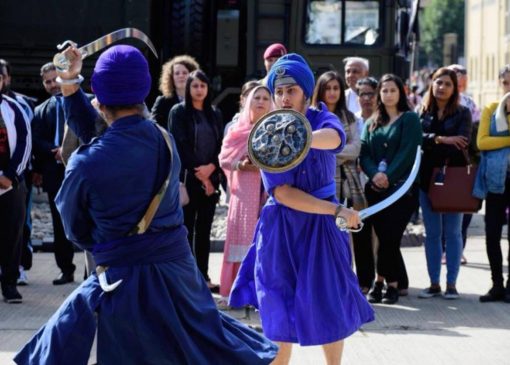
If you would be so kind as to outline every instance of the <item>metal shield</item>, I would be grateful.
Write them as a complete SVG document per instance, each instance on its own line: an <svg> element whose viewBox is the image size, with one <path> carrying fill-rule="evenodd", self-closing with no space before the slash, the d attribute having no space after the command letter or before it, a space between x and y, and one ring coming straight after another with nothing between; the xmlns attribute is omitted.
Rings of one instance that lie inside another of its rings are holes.
<svg viewBox="0 0 510 365"><path fill-rule="evenodd" d="M248 151L249 157L254 164L264 171L275 172L284 172L290 170L301 162L307 155L311 145L312 129L309 121L303 114L289 109L280 109L282 110L273 111L263 116L253 127L249 136L248 143Z"/></svg>

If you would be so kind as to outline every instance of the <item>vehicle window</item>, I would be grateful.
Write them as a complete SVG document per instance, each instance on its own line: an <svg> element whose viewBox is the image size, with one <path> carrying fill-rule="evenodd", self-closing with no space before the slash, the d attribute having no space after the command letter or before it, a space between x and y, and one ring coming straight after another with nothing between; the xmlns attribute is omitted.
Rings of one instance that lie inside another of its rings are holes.
<svg viewBox="0 0 510 365"><path fill-rule="evenodd" d="M341 22L342 18L341 7L341 0L336 1L309 1L309 4L307 8L307 16L305 42L311 44L330 44L337 45L341 44L341 30L342 26Z"/></svg>
<svg viewBox="0 0 510 365"><path fill-rule="evenodd" d="M361 45L370 46L376 44L380 36L380 5L379 1L348 0L308 0L305 22L305 42L309 44L320 45Z"/></svg>

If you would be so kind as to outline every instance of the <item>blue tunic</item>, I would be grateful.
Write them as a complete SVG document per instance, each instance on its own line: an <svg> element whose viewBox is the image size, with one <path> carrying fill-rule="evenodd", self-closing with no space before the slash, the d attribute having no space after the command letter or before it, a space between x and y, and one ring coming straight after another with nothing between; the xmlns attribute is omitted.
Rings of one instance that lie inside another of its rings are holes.
<svg viewBox="0 0 510 365"><path fill-rule="evenodd" d="M273 341L291 342L303 345L314 345L330 343L349 336L365 323L374 319L373 310L360 291L357 279L351 268L352 262L348 234L337 229L333 216L306 213L294 210L278 203L273 195L274 188L286 184L302 190L319 198L336 201L334 189L327 189L334 182L335 168L335 154L341 151L341 147L335 150L324 150L312 149L302 163L286 173L263 173L263 183L271 198L263 209L254 237L254 242L242 264L230 296L230 305L237 306L249 304L259 307L264 334ZM306 115L314 130L331 127L339 132L343 146L345 142L345 135L337 117L326 111L324 104L321 111L309 108Z"/></svg>
<svg viewBox="0 0 510 365"><path fill-rule="evenodd" d="M79 148L71 157L63 184L56 200L68 238L78 245L93 252L96 263L109 267L107 274L109 281L123 280L118 288L108 293L102 292L96 275L91 276L71 294L51 318L16 356L15 362L19 364L87 364L96 328L96 312L98 335L98 364L269 364L276 355L277 347L259 334L228 316L218 312L209 290L197 268L188 243L178 196L178 180L180 161L172 139L173 161L170 165L170 154L161 133L152 122L137 116L129 116L115 121L102 136ZM65 99L66 118L71 128L85 141L90 141L96 114L83 93L79 92ZM147 232L140 235L126 236L144 214L150 201L170 172L171 177L168 190Z"/></svg>

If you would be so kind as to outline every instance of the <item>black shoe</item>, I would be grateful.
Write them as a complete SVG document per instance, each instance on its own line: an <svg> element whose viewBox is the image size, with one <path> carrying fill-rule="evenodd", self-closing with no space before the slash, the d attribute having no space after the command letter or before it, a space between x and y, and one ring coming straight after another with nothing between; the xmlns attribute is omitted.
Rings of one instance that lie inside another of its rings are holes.
<svg viewBox="0 0 510 365"><path fill-rule="evenodd" d="M503 287L501 287L493 286L486 294L479 297L479 301L483 303L487 302L491 302L502 301L505 299L505 291Z"/></svg>
<svg viewBox="0 0 510 365"><path fill-rule="evenodd" d="M506 288L504 297L503 301L506 303L510 303L510 283L508 282L507 281L507 286Z"/></svg>
<svg viewBox="0 0 510 365"><path fill-rule="evenodd" d="M22 303L22 297L20 293L18 291L15 285L2 285L2 292L4 299L5 303Z"/></svg>
<svg viewBox="0 0 510 365"><path fill-rule="evenodd" d="M385 304L395 304L399 299L399 293L398 289L391 286L388 286L385 293L384 297L382 299L382 303Z"/></svg>
<svg viewBox="0 0 510 365"><path fill-rule="evenodd" d="M207 285L211 293L218 294L220 290L220 285L211 283L211 281L207 281Z"/></svg>
<svg viewBox="0 0 510 365"><path fill-rule="evenodd" d="M58 277L54 280L53 281L53 285L61 285L74 282L74 275L72 274L68 274L60 273Z"/></svg>
<svg viewBox="0 0 510 365"><path fill-rule="evenodd" d="M374 285L373 289L369 292L368 297L368 301L371 303L380 303L382 299L383 296L382 291L384 287L384 283L382 282L376 282Z"/></svg>

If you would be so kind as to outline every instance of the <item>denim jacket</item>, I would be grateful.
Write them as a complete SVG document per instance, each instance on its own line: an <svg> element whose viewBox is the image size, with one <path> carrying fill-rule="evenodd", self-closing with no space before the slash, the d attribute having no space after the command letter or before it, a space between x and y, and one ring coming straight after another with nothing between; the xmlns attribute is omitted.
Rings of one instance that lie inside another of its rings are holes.
<svg viewBox="0 0 510 365"><path fill-rule="evenodd" d="M504 193L508 167L508 160L510 152L510 147L507 147L494 150L481 151L481 158L476 177L472 195L480 199L484 199L488 192L499 194ZM509 136L510 132L508 131L497 132L496 127L496 113L493 113L491 117L490 128L490 136Z"/></svg>

